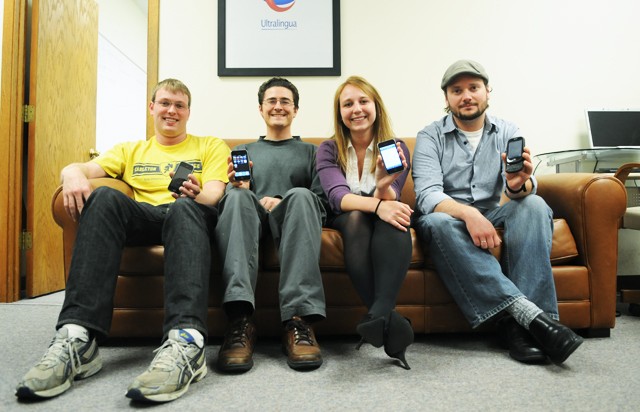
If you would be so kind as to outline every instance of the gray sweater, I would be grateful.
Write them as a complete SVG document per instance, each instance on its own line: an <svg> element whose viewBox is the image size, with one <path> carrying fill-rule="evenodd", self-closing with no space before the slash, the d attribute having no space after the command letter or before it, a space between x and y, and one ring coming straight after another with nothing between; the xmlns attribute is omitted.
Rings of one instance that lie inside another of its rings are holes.
<svg viewBox="0 0 640 412"><path fill-rule="evenodd" d="M247 149L249 158L253 163L251 183L251 189L259 199L265 196L281 198L287 191L295 187L301 187L309 189L318 196L326 211L328 206L326 197L319 180L316 169L316 153L317 147L313 144L302 141L299 136L295 136L291 139L280 141L265 140L262 135L257 142L237 146L237 149Z"/></svg>

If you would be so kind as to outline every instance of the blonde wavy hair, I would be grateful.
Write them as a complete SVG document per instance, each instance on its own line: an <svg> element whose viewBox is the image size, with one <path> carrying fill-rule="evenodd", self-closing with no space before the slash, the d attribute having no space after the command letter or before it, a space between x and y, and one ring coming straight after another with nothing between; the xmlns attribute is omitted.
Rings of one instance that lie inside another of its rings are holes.
<svg viewBox="0 0 640 412"><path fill-rule="evenodd" d="M343 171L346 171L347 165L347 149L351 134L350 129L343 123L340 108L340 96L344 88L348 85L356 87L365 93L375 103L376 119L373 125L373 141L374 145L373 150L374 160L372 163L371 172L375 173L376 164L375 160L379 153L377 143L391 139L395 136L391 126L391 122L384 104L380 95L374 86L365 79L359 76L351 76L342 83L336 91L334 99L334 135L330 138L335 140L338 151L338 163Z"/></svg>

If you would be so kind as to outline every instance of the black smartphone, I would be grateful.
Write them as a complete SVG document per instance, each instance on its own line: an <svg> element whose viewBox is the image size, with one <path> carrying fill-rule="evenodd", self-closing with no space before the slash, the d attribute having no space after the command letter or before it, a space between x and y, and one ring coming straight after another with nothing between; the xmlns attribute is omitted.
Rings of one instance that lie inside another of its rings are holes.
<svg viewBox="0 0 640 412"><path fill-rule="evenodd" d="M525 141L523 137L515 137L508 140L507 144L506 153L506 173L513 173L518 172L523 169L523 165L524 159L522 156L523 150L525 145Z"/></svg>
<svg viewBox="0 0 640 412"><path fill-rule="evenodd" d="M239 181L250 180L251 176L251 172L249 162L249 158L246 150L231 150L231 157L235 174L235 180Z"/></svg>
<svg viewBox="0 0 640 412"><path fill-rule="evenodd" d="M184 181L188 180L188 175L193 172L194 166L188 163L181 161L176 168L174 172L174 175L168 187L169 190L179 195L181 194L180 189Z"/></svg>
<svg viewBox="0 0 640 412"><path fill-rule="evenodd" d="M396 143L395 139L391 139L378 143L378 148L382 158L385 168L389 174L393 174L404 170L404 166L397 150Z"/></svg>

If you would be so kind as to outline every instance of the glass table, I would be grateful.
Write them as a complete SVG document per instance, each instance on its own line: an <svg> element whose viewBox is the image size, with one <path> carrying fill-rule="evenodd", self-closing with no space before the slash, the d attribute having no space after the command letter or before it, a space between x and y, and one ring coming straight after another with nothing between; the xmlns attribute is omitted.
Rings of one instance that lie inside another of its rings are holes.
<svg viewBox="0 0 640 412"><path fill-rule="evenodd" d="M534 174L539 175L572 172L603 173L615 173L618 167L626 163L635 162L640 162L640 147L626 148L605 148L577 149L558 151L539 154L533 157Z"/></svg>
<svg viewBox="0 0 640 412"><path fill-rule="evenodd" d="M621 165L633 162L640 163L640 146L631 148L613 148L579 149L559 151L539 154L533 157L534 175L576 172L597 173L605 173L613 175ZM636 169L626 178L625 187L627 191L627 207L640 206L640 169Z"/></svg>

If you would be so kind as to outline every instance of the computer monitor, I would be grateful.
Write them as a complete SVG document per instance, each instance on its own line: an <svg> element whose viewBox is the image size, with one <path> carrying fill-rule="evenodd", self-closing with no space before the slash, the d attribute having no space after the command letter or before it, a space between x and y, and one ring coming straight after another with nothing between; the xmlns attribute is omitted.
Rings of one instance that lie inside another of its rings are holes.
<svg viewBox="0 0 640 412"><path fill-rule="evenodd" d="M589 135L590 144L592 148L623 147L640 147L640 109L586 109L587 128Z"/></svg>

